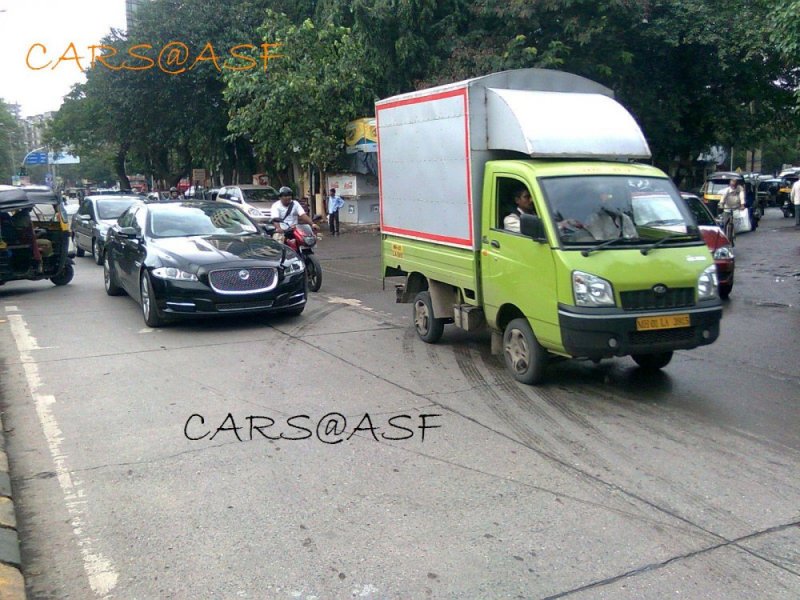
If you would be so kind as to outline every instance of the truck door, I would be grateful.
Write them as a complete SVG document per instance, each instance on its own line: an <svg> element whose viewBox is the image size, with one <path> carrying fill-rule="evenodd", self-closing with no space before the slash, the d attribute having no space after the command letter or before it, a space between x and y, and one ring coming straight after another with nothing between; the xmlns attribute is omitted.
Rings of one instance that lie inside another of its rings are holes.
<svg viewBox="0 0 800 600"><path fill-rule="evenodd" d="M558 325L555 267L552 250L549 244L535 241L519 233L519 212L525 210L546 218L545 205L522 177L509 174L493 173L485 184L484 203L482 220L481 261L482 287L487 319L496 323L497 312L504 304L512 304L521 310L528 318L532 328L540 343L560 345L560 337Z"/></svg>

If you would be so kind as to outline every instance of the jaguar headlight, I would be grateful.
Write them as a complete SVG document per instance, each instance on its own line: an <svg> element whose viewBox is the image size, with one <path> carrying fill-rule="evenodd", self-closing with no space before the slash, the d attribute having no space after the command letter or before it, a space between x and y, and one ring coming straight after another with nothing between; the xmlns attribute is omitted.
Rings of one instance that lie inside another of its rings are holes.
<svg viewBox="0 0 800 600"><path fill-rule="evenodd" d="M292 259L288 260L284 263L285 273L287 275L296 273L303 272L305 268L304 262L299 259Z"/></svg>
<svg viewBox="0 0 800 600"><path fill-rule="evenodd" d="M718 279L716 265L709 265L701 274L698 279L698 299L703 300L712 299L718 297Z"/></svg>
<svg viewBox="0 0 800 600"><path fill-rule="evenodd" d="M579 271L574 271L572 275L572 280L575 302L577 306L593 307L606 306L615 306L613 290L610 282L591 274Z"/></svg>
<svg viewBox="0 0 800 600"><path fill-rule="evenodd" d="M152 270L152 274L156 277L167 280L188 281L198 281L196 274L189 273L173 267L160 267Z"/></svg>

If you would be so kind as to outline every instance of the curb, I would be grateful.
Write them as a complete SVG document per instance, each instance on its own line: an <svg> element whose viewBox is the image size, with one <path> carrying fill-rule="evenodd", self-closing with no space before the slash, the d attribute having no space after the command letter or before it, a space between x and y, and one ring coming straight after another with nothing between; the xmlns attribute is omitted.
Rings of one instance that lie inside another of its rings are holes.
<svg viewBox="0 0 800 600"><path fill-rule="evenodd" d="M16 517L12 496L12 489L7 456L5 450L5 439L2 421L2 415L0 415L0 600L26 600L25 582L21 570L21 559Z"/></svg>

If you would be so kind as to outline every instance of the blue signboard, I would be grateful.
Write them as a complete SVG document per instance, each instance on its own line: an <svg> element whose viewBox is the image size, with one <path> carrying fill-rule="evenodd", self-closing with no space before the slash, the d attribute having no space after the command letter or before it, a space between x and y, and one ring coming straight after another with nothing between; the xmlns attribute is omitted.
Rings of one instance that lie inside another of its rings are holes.
<svg viewBox="0 0 800 600"><path fill-rule="evenodd" d="M31 152L26 158L24 164L31 165L40 164L44 165L48 164L48 152Z"/></svg>

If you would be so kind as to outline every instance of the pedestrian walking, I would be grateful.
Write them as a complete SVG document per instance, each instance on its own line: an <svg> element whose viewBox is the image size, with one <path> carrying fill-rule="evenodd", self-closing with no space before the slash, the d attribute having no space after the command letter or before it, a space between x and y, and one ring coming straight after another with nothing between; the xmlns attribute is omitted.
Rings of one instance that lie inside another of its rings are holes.
<svg viewBox="0 0 800 600"><path fill-rule="evenodd" d="M796 223L796 227L800 227L800 178L792 186L790 195L792 203L794 206L794 211Z"/></svg>
<svg viewBox="0 0 800 600"><path fill-rule="evenodd" d="M340 228L339 211L344 204L343 198L336 194L336 189L331 187L330 193L327 199L327 208L329 223L330 235L340 235Z"/></svg>

